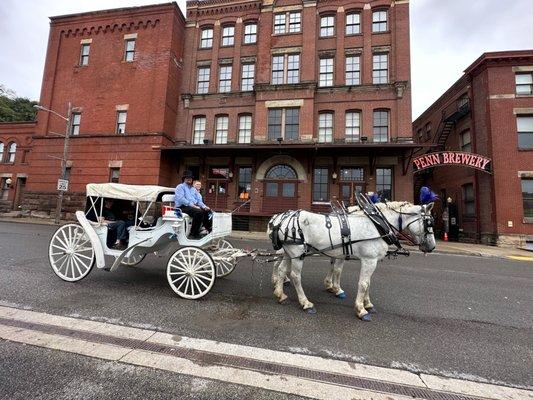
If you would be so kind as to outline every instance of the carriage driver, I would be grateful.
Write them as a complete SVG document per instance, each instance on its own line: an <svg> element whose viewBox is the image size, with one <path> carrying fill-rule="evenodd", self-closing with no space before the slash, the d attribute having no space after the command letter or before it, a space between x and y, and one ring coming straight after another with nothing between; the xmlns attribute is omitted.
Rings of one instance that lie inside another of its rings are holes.
<svg viewBox="0 0 533 400"><path fill-rule="evenodd" d="M212 223L210 216L211 213L210 208L205 205L200 197L198 197L198 192L193 185L193 172L186 170L182 177L182 183L177 186L175 192L175 206L180 208L184 212L188 214L193 220L190 235L191 238L196 239L201 238L200 229L203 221L204 228L209 232L211 231Z"/></svg>

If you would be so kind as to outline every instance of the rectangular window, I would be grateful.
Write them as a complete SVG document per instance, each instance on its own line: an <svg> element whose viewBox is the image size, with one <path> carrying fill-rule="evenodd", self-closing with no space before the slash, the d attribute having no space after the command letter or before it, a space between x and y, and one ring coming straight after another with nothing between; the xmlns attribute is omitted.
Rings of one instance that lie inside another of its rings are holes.
<svg viewBox="0 0 533 400"><path fill-rule="evenodd" d="M524 217L527 218L533 218L533 179L521 179L522 195L523 201Z"/></svg>
<svg viewBox="0 0 533 400"><path fill-rule="evenodd" d="M79 113L72 113L71 118L71 135L79 135L80 131L81 118L81 114Z"/></svg>
<svg viewBox="0 0 533 400"><path fill-rule="evenodd" d="M5 178L1 178L0 189L0 200L8 200L9 192L9 187L7 183L7 178L3 177Z"/></svg>
<svg viewBox="0 0 533 400"><path fill-rule="evenodd" d="M242 66L241 83L241 91L252 91L254 86L255 64L243 64Z"/></svg>
<svg viewBox="0 0 533 400"><path fill-rule="evenodd" d="M515 75L516 89L516 95L533 95L533 71L528 73L518 73Z"/></svg>
<svg viewBox="0 0 533 400"><path fill-rule="evenodd" d="M471 144L471 137L470 132L471 131L467 130L460 134L461 147L461 151L466 152L470 152L472 151Z"/></svg>
<svg viewBox="0 0 533 400"><path fill-rule="evenodd" d="M203 141L205 137L206 125L206 118L204 117L195 117L194 120L193 140L193 144L203 144Z"/></svg>
<svg viewBox="0 0 533 400"><path fill-rule="evenodd" d="M392 193L392 168L376 168L376 192L380 195L382 199L393 200Z"/></svg>
<svg viewBox="0 0 533 400"><path fill-rule="evenodd" d="M319 113L318 141L322 143L329 142L333 141L333 113Z"/></svg>
<svg viewBox="0 0 533 400"><path fill-rule="evenodd" d="M379 11L377 11L373 12L372 23L372 32L375 33L382 32L386 32L387 30L387 11L383 10Z"/></svg>
<svg viewBox="0 0 533 400"><path fill-rule="evenodd" d="M80 64L81 66L85 66L88 65L89 61L90 45L89 43L86 43L81 45L80 58Z"/></svg>
<svg viewBox="0 0 533 400"><path fill-rule="evenodd" d="M239 118L239 127L238 142L241 143L251 143L252 118L252 116L250 115L241 115Z"/></svg>
<svg viewBox="0 0 533 400"><path fill-rule="evenodd" d="M425 128L426 137L428 140L431 136L431 123L427 122L429 123L426 123Z"/></svg>
<svg viewBox="0 0 533 400"><path fill-rule="evenodd" d="M272 61L272 84L292 84L299 83L299 78L300 54L284 54L286 55L273 56Z"/></svg>
<svg viewBox="0 0 533 400"><path fill-rule="evenodd" d="M319 81L319 87L333 86L333 58L320 58Z"/></svg>
<svg viewBox="0 0 533 400"><path fill-rule="evenodd" d="M320 18L320 37L329 37L334 36L335 30L334 24L335 18L336 17L329 15L331 16L324 16Z"/></svg>
<svg viewBox="0 0 533 400"><path fill-rule="evenodd" d="M267 182L266 185L266 196L269 197L277 197L278 193L278 184L274 182Z"/></svg>
<svg viewBox="0 0 533 400"><path fill-rule="evenodd" d="M364 172L363 168L343 168L340 172L340 180L343 181L355 181L364 182Z"/></svg>
<svg viewBox="0 0 533 400"><path fill-rule="evenodd" d="M298 140L299 136L299 108L289 108L285 109L269 109L268 114L268 140L276 140L280 138L287 140Z"/></svg>
<svg viewBox="0 0 533 400"><path fill-rule="evenodd" d="M295 183L283 183L282 186L282 197L294 197L295 193Z"/></svg>
<svg viewBox="0 0 533 400"><path fill-rule="evenodd" d="M225 26L227 27L223 27L222 34L222 46L233 46L234 44L234 37L235 27L233 26Z"/></svg>
<svg viewBox="0 0 533 400"><path fill-rule="evenodd" d="M247 201L250 197L252 181L252 167L239 167L238 184L238 196L239 200L243 201Z"/></svg>
<svg viewBox="0 0 533 400"><path fill-rule="evenodd" d="M116 131L115 133L119 134L123 134L125 133L125 129L127 116L127 111L117 111L117 118Z"/></svg>
<svg viewBox="0 0 533 400"><path fill-rule="evenodd" d="M247 44L252 44L257 42L257 24L246 24L245 27L244 43Z"/></svg>
<svg viewBox="0 0 533 400"><path fill-rule="evenodd" d="M360 56L346 56L346 85L360 85Z"/></svg>
<svg viewBox="0 0 533 400"><path fill-rule="evenodd" d="M109 182L114 183L119 183L120 173L120 168L110 168L109 181Z"/></svg>
<svg viewBox="0 0 533 400"><path fill-rule="evenodd" d="M230 92L231 90L231 82L232 66L221 66L220 68L219 81L219 92L221 93Z"/></svg>
<svg viewBox="0 0 533 400"><path fill-rule="evenodd" d="M384 53L385 54L373 54L373 84L384 84L388 83L388 54Z"/></svg>
<svg viewBox="0 0 533 400"><path fill-rule="evenodd" d="M517 115L518 148L525 149L533 149L533 115Z"/></svg>
<svg viewBox="0 0 533 400"><path fill-rule="evenodd" d="M286 14L282 13L284 14L275 14L274 19L274 34L284 34L286 31Z"/></svg>
<svg viewBox="0 0 533 400"><path fill-rule="evenodd" d="M374 111L373 120L373 142L388 142L389 122L389 112L385 110L378 110Z"/></svg>
<svg viewBox="0 0 533 400"><path fill-rule="evenodd" d="M465 184L467 185L463 185L463 195L464 211L464 215L467 216L475 216L475 198L473 184Z"/></svg>
<svg viewBox="0 0 533 400"><path fill-rule="evenodd" d="M301 31L301 13L299 12L291 12L289 15L289 33L296 33Z"/></svg>
<svg viewBox="0 0 533 400"><path fill-rule="evenodd" d="M328 168L319 167L314 169L313 190L313 202L325 202L329 201L329 172Z"/></svg>
<svg viewBox="0 0 533 400"><path fill-rule="evenodd" d="M199 69L198 67L197 89L197 93L199 94L203 94L208 93L209 89L210 73L210 67L200 67Z"/></svg>
<svg viewBox="0 0 533 400"><path fill-rule="evenodd" d="M419 140L421 140L423 137L422 130L420 127L417 131L417 135Z"/></svg>
<svg viewBox="0 0 533 400"><path fill-rule="evenodd" d="M346 19L346 35L350 35L359 34L361 33L360 24L360 14L358 13L350 13L352 14L347 14Z"/></svg>
<svg viewBox="0 0 533 400"><path fill-rule="evenodd" d="M211 28L207 28L202 30L201 35L201 39L200 48L210 48L212 47L213 39L213 29Z"/></svg>
<svg viewBox="0 0 533 400"><path fill-rule="evenodd" d="M216 118L216 132L215 143L218 144L227 144L228 140L228 131L229 117L227 116L221 116Z"/></svg>
<svg viewBox="0 0 533 400"><path fill-rule="evenodd" d="M345 132L345 137L347 142L352 142L360 140L360 112L355 112L351 111L346 113Z"/></svg>
<svg viewBox="0 0 533 400"><path fill-rule="evenodd" d="M125 40L125 53L124 60L127 61L133 61L135 56L135 44L136 40L134 39L129 39Z"/></svg>

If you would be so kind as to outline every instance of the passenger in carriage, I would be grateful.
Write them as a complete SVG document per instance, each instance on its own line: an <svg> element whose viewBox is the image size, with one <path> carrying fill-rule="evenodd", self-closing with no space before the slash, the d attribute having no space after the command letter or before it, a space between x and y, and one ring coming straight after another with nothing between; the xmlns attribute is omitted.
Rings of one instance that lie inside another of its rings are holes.
<svg viewBox="0 0 533 400"><path fill-rule="evenodd" d="M210 232L212 224L210 208L205 205L199 192L193 185L193 175L191 171L185 171L182 177L182 183L177 186L175 192L175 206L179 208L190 216L193 220L190 234L190 238L197 239L201 238L200 230L202 222L207 232Z"/></svg>
<svg viewBox="0 0 533 400"><path fill-rule="evenodd" d="M134 222L130 220L122 220L116 217L116 213L113 209L114 202L113 199L105 199L104 203L104 207L102 211L102 217L104 221L107 225L109 231L116 231L116 235L117 237L113 248L121 250L125 249L127 247L128 237L128 228L134 224Z"/></svg>

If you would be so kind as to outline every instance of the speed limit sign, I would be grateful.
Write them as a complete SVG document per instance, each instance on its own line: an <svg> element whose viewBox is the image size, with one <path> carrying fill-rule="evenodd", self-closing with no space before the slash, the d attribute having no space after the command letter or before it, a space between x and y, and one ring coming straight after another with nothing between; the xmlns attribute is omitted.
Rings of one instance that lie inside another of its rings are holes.
<svg viewBox="0 0 533 400"><path fill-rule="evenodd" d="M60 191L68 191L68 187L69 181L64 179L58 179L57 190Z"/></svg>

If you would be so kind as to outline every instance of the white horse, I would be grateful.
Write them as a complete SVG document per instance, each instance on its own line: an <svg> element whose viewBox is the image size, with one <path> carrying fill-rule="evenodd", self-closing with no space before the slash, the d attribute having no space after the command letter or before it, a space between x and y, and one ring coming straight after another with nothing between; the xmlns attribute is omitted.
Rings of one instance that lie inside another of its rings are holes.
<svg viewBox="0 0 533 400"><path fill-rule="evenodd" d="M284 257L273 274L274 294L280 303L287 299L282 287L287 275L292 281L303 309L310 313L315 313L314 305L306 297L301 284L301 274L306 252L318 251L334 260L332 268L325 279L326 289L341 297L344 292L340 286L340 278L346 257L343 253L339 221L336 217L330 216L331 228L327 229L325 215L300 210L276 215L270 220L268 231L269 235L276 235L283 248L278 252ZM348 215L348 219L351 232L350 238L352 253L351 257L361 260L361 268L355 305L356 315L364 321L371 321L370 314L374 308L369 296L370 279L379 261L387 255L388 246L370 219L363 212L359 211ZM376 204L390 225L399 231L407 230L422 252L429 253L435 249L435 240L432 227L433 221L431 214L433 203L426 205L416 205L406 202L389 202ZM300 229L306 244L302 244L298 231L293 238L293 227ZM279 224L279 229L272 233L271 227Z"/></svg>

